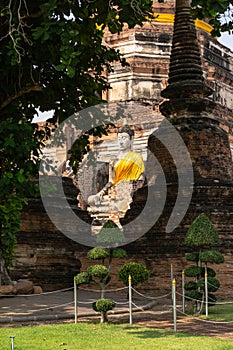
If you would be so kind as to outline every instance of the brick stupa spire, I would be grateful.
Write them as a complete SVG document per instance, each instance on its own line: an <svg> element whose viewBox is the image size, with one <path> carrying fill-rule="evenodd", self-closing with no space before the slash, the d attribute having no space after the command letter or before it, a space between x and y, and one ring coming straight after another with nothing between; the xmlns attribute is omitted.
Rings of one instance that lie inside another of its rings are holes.
<svg viewBox="0 0 233 350"><path fill-rule="evenodd" d="M176 0L176 8L173 38L169 72L168 86L161 92L161 96L171 100L163 102L160 108L161 112L166 116L175 115L184 114L184 98L185 100L185 109L191 112L193 111L198 112L198 110L202 111L208 106L207 110L211 110L211 103L206 101L205 97L209 96L213 91L206 85L203 76L201 64L200 51L194 21L190 12L190 0Z"/></svg>

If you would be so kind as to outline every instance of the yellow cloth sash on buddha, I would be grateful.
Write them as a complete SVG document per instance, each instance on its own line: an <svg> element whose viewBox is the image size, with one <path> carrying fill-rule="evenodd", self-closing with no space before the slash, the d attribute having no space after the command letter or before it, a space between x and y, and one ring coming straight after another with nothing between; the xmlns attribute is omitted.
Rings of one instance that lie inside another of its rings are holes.
<svg viewBox="0 0 233 350"><path fill-rule="evenodd" d="M121 181L123 181L138 180L141 175L144 171L144 165L142 157L140 153L129 151L123 158L116 163L114 167L115 173L114 185L115 185Z"/></svg>

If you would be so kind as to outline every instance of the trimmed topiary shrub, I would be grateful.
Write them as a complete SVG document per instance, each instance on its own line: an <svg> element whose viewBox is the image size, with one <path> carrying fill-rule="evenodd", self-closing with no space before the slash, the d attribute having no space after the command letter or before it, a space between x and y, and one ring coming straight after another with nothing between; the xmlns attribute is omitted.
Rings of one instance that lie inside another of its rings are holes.
<svg viewBox="0 0 233 350"><path fill-rule="evenodd" d="M149 278L149 271L146 267L139 263L135 262L130 262L125 264L124 264L119 271L119 280L123 282L126 286L128 285L128 281L129 275L131 276L132 280L132 286L136 286L137 284L142 283L148 280Z"/></svg>
<svg viewBox="0 0 233 350"><path fill-rule="evenodd" d="M185 240L185 245L195 247L212 246L219 245L220 243L220 239L216 228L205 214L200 214L193 222L190 227L187 233Z"/></svg>
<svg viewBox="0 0 233 350"><path fill-rule="evenodd" d="M186 259L187 261L191 261L198 262L199 258L199 254L197 253L187 253L186 255Z"/></svg>
<svg viewBox="0 0 233 350"><path fill-rule="evenodd" d="M215 269L214 271L212 268L207 267L207 273L208 277L215 277L216 275ZM204 277L205 275L205 269L206 268L202 267L202 271L201 276Z"/></svg>
<svg viewBox="0 0 233 350"><path fill-rule="evenodd" d="M115 248L112 253L112 257L115 258L122 259L127 257L127 254L125 250L121 248Z"/></svg>
<svg viewBox="0 0 233 350"><path fill-rule="evenodd" d="M96 283L100 287L101 293L101 299L103 299L105 295L105 290L107 286L111 280L110 271L113 258L118 258L118 259L127 257L126 251L122 248L111 248L95 247L88 251L87 256L88 259L93 260L101 261L101 263L94 265L89 266L85 272L82 272L74 278L77 284L78 285L83 284Z"/></svg>
<svg viewBox="0 0 233 350"><path fill-rule="evenodd" d="M96 247L88 251L87 256L88 259L95 260L101 260L106 258L109 257L110 253L110 251L108 249L100 247Z"/></svg>
<svg viewBox="0 0 233 350"><path fill-rule="evenodd" d="M97 277L101 279L102 279L108 275L109 274L109 270L105 266L100 264L96 264L96 265L89 266L87 269L87 273L91 276Z"/></svg>
<svg viewBox="0 0 233 350"><path fill-rule="evenodd" d="M89 284L92 280L91 276L86 272L81 272L76 276L75 277L75 281L77 285L85 284Z"/></svg>
<svg viewBox="0 0 233 350"><path fill-rule="evenodd" d="M224 257L219 251L215 250L208 250L206 251L200 252L199 257L200 261L201 261L205 263L219 264L224 262Z"/></svg>
<svg viewBox="0 0 233 350"><path fill-rule="evenodd" d="M217 299L215 295L210 293L209 295L208 293L208 305L210 306L214 306L216 303Z"/></svg>
<svg viewBox="0 0 233 350"><path fill-rule="evenodd" d="M107 312L111 310L115 307L116 303L111 299L107 299L104 298L100 299L99 299L92 304L93 310L101 313L101 323L108 322L107 313Z"/></svg>
<svg viewBox="0 0 233 350"><path fill-rule="evenodd" d="M189 301L194 301L198 300L201 301L202 299L202 293L198 292L198 290L190 289L192 290L189 290L185 291L185 297L187 297L186 300Z"/></svg>
<svg viewBox="0 0 233 350"><path fill-rule="evenodd" d="M207 278L208 288L208 292L212 292L212 293L217 291L219 289L220 285L220 284L219 280L213 277L209 277ZM205 289L205 280L203 277L199 279L197 284L200 289L203 290Z"/></svg>
<svg viewBox="0 0 233 350"><path fill-rule="evenodd" d="M186 282L184 286L185 290L197 290L198 288L198 286L196 282L190 281L188 282Z"/></svg>
<svg viewBox="0 0 233 350"><path fill-rule="evenodd" d="M104 247L111 247L114 245L113 244L117 246L120 245L125 242L125 237L123 232L112 220L108 220L103 226L100 231L96 237L96 240L98 244Z"/></svg>
<svg viewBox="0 0 233 350"><path fill-rule="evenodd" d="M194 278L193 284L189 283L185 283L185 294L194 296L197 292L202 296L196 299L196 311L201 312L204 299L205 301L205 274L207 271L208 281L208 300L211 293L216 292L220 286L220 282L215 278L216 272L207 266L208 263L217 264L224 262L224 256L218 251L214 249L208 249L220 244L220 239L216 228L205 214L201 214L192 223L187 233L185 240L186 245L193 247L196 251L186 255L187 261L196 261L196 266L191 266L185 269L185 276ZM216 299L215 296L212 300L211 305L213 305ZM202 303L199 302L200 299Z"/></svg>
<svg viewBox="0 0 233 350"><path fill-rule="evenodd" d="M189 266L191 267L186 268L184 272L185 272L185 276L190 277L194 277L201 276L202 272L202 268L198 266Z"/></svg>

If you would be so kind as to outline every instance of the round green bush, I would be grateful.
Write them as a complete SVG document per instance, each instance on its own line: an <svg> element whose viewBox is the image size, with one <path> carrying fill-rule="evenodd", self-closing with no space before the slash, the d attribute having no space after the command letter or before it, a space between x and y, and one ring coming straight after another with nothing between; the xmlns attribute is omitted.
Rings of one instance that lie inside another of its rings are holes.
<svg viewBox="0 0 233 350"><path fill-rule="evenodd" d="M109 257L110 253L108 249L100 247L96 247L88 251L87 256L88 259L96 260L99 259L106 259L104 258Z"/></svg>
<svg viewBox="0 0 233 350"><path fill-rule="evenodd" d="M185 291L185 297L187 297L187 301L194 301L196 300L201 301L202 299L202 293L201 293L196 290L189 290ZM192 299L189 299L190 298Z"/></svg>
<svg viewBox="0 0 233 350"><path fill-rule="evenodd" d="M202 268L198 266L194 265L192 266L191 266L185 269L184 274L185 272L185 276L190 277L195 277L200 276L202 272Z"/></svg>
<svg viewBox="0 0 233 350"><path fill-rule="evenodd" d="M111 310L115 307L116 303L111 299L106 299L102 298L104 299L99 299L92 304L93 310L97 312L101 312L105 313L110 310Z"/></svg>
<svg viewBox="0 0 233 350"><path fill-rule="evenodd" d="M219 264L224 262L224 257L219 251L215 250L208 250L200 253L199 256L200 261L208 263Z"/></svg>
<svg viewBox="0 0 233 350"><path fill-rule="evenodd" d="M135 286L140 283L147 281L149 278L149 271L146 267L139 263L134 262L130 262L123 265L119 271L119 280L123 282L126 285L128 285L128 281L129 275L131 276L132 280L132 286Z"/></svg>
<svg viewBox="0 0 233 350"><path fill-rule="evenodd" d="M216 272L211 268L207 267L207 273L208 277L215 277L216 276ZM205 269L203 266L201 276L204 277L205 275Z"/></svg>
<svg viewBox="0 0 233 350"><path fill-rule="evenodd" d="M208 306L214 306L217 300L216 296L213 294L208 294Z"/></svg>
<svg viewBox="0 0 233 350"><path fill-rule="evenodd" d="M80 273L76 276L75 277L75 281L77 285L84 284L89 284L91 281L91 276L86 272L82 272Z"/></svg>
<svg viewBox="0 0 233 350"><path fill-rule="evenodd" d="M208 277L207 279L208 285L207 283L208 288L208 292L215 292L219 289L220 285L220 284L219 280L213 277ZM205 290L205 280L203 277L199 279L197 284L199 288L200 287L203 290Z"/></svg>
<svg viewBox="0 0 233 350"><path fill-rule="evenodd" d="M87 269L87 273L91 276L98 277L98 278L102 278L106 277L109 273L109 270L105 266L100 264L96 264L96 265L89 266Z"/></svg>
<svg viewBox="0 0 233 350"><path fill-rule="evenodd" d="M198 262L199 258L199 254L197 253L187 253L186 256L186 260L189 261L193 261Z"/></svg>
<svg viewBox="0 0 233 350"><path fill-rule="evenodd" d="M113 250L113 257L116 258L126 258L127 256L127 255L126 251L122 248L116 248L114 249Z"/></svg>
<svg viewBox="0 0 233 350"><path fill-rule="evenodd" d="M190 281L188 283L187 281L184 285L184 287L186 291L189 290L197 290L198 287L196 282Z"/></svg>

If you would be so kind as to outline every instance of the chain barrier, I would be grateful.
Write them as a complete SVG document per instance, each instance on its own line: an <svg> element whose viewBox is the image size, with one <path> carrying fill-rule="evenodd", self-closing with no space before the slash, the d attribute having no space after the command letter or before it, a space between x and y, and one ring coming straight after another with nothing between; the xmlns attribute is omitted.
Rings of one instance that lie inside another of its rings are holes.
<svg viewBox="0 0 233 350"><path fill-rule="evenodd" d="M94 300L87 302L83 301L79 301L78 299L77 304L91 305L92 305L94 301L95 303L96 299L92 299Z"/></svg>
<svg viewBox="0 0 233 350"><path fill-rule="evenodd" d="M222 325L227 324L225 325L232 323L233 323L233 321L216 321L208 320L193 316L187 314L183 312L178 309L177 310L177 311L187 317L200 321L208 323L217 324L224 324Z"/></svg>
<svg viewBox="0 0 233 350"><path fill-rule="evenodd" d="M192 318L196 320L198 320L209 323L215 324L229 324L233 323L233 321L218 321L208 320L193 316L187 314L179 309L177 309L177 311L185 316ZM185 298L191 300L191 301L200 302L203 304L209 304L204 300L200 300L196 299L186 296L185 297ZM224 305L233 304L233 300L232 302L221 302L217 303L216 301L215 305ZM176 292L176 294L183 297L184 295L178 292Z"/></svg>
<svg viewBox="0 0 233 350"><path fill-rule="evenodd" d="M112 289L106 289L105 292L107 293L116 292L114 291L119 291L124 290L129 288L127 287L120 287L122 288ZM95 290L97 289L90 289L86 288L78 287L78 290L81 290L91 292L96 292L101 293L101 289Z"/></svg>
<svg viewBox="0 0 233 350"><path fill-rule="evenodd" d="M132 305L136 308L141 311L144 311L144 307L146 306L142 307L144 306L141 307L137 305L133 302L132 301Z"/></svg>
<svg viewBox="0 0 233 350"><path fill-rule="evenodd" d="M137 294L147 299L155 300L165 298L171 295L171 292L170 292L167 294L161 296L155 297L147 296L139 292L135 289L132 287L132 290Z"/></svg>
<svg viewBox="0 0 233 350"><path fill-rule="evenodd" d="M187 299L197 302L202 302L204 304L208 303L207 302L203 300L203 301L199 299L195 299L182 294L178 292L176 292L176 294L182 297L186 297L184 298ZM214 301L216 300L209 298L211 300L216 303L214 304L216 305L224 305L233 304L233 301L225 302L216 302Z"/></svg>
<svg viewBox="0 0 233 350"><path fill-rule="evenodd" d="M184 293L180 293L176 291L173 293L170 292L166 294L158 296L152 297L154 296L144 294L135 289L136 288L131 287L131 290L136 294L141 297L140 303L142 303L143 299L148 299L152 301L145 305L141 306L137 305L135 301L131 300L131 305L137 309L144 312L149 305L150 309L152 305L157 300L170 297L172 293L174 299L175 295L179 296L186 300L189 300L195 302L200 302L205 305L209 303L205 300L200 300L187 296L186 297ZM81 305L92 305L96 300L96 298L89 298L89 301L75 300L63 304L52 306L48 306L43 308L35 309L31 309L24 311L19 311L13 312L15 316L24 314L40 312L45 311L52 311L52 310L72 305L76 306ZM198 317L192 316L186 314L184 309L182 310L175 305L173 305L173 312L176 311L181 315L203 322L214 324L225 325L233 323L233 321L215 321ZM39 294L29 294L11 295L11 297L22 297L41 296L52 295L57 293L61 293L69 291L75 291L74 287L67 288L58 290ZM112 293L120 291L128 290L128 286L124 286L126 287L111 289L106 289L104 293ZM101 289L91 289L79 287L78 290L86 292L101 293ZM129 304L129 300L125 301L121 301L113 300L119 307L123 306L127 307ZM215 305L226 305L233 304L233 301L228 301L224 302L215 302ZM8 314L12 311L6 310L2 311L4 312L0 312L1 315ZM9 295L0 295L0 297L9 297ZM212 286L214 285L208 282ZM9 306L5 306L6 309Z"/></svg>
<svg viewBox="0 0 233 350"><path fill-rule="evenodd" d="M46 292L31 294L11 294L3 295L5 294L0 294L0 297L7 297L11 298L18 297L29 297L40 296L52 294L59 293L67 291L73 290L73 287L68 288L54 291Z"/></svg>
<svg viewBox="0 0 233 350"><path fill-rule="evenodd" d="M14 312L15 316L16 315L22 314L28 312L26 313L31 313L35 312L46 311L44 310L48 311L59 308L73 304L74 304L74 301L67 303L58 305L56 306L49 306L44 308L27 310L26 312L24 311L18 312ZM0 312L4 314L6 312ZM9 311L8 312L9 314Z"/></svg>

